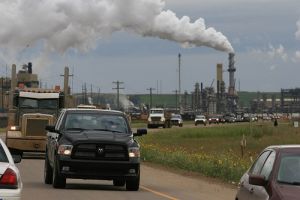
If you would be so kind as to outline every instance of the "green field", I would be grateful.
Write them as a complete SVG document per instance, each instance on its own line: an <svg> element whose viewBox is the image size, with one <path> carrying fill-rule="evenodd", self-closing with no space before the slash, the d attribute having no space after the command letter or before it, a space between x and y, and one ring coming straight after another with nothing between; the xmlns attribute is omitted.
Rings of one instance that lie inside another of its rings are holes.
<svg viewBox="0 0 300 200"><path fill-rule="evenodd" d="M167 166L176 169L181 169L192 172L196 172L211 177L215 177L231 183L237 183L241 176L248 168L261 150L270 145L283 144L300 144L300 129L293 127L291 123L287 122L280 122L278 127L274 127L272 122L253 122L251 123L235 124L215 126L184 128L160 129L154 132L149 132L148 135L138 138L142 149L142 160ZM243 158L240 143L244 135L246 142L246 146Z"/></svg>

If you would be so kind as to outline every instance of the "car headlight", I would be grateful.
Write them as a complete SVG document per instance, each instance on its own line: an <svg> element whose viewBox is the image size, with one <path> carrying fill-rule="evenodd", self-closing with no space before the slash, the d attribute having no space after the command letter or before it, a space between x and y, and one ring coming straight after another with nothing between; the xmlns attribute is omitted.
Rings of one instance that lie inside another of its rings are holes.
<svg viewBox="0 0 300 200"><path fill-rule="evenodd" d="M152 121L150 117L149 116L148 121Z"/></svg>
<svg viewBox="0 0 300 200"><path fill-rule="evenodd" d="M164 122L165 120L166 119L162 117L160 121Z"/></svg>
<svg viewBox="0 0 300 200"><path fill-rule="evenodd" d="M129 154L129 158L139 158L140 156L140 149L137 147L133 147L128 149Z"/></svg>
<svg viewBox="0 0 300 200"><path fill-rule="evenodd" d="M60 145L58 148L57 154L58 153L60 155L71 155L73 147L72 145Z"/></svg>

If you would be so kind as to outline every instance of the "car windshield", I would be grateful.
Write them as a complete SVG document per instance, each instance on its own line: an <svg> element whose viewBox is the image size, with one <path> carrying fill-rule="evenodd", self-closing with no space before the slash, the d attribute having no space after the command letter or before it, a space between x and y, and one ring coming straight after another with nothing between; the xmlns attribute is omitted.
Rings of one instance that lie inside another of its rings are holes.
<svg viewBox="0 0 300 200"><path fill-rule="evenodd" d="M281 158L280 165L278 173L277 180L278 182L288 184L299 185L300 183L300 155L283 155Z"/></svg>
<svg viewBox="0 0 300 200"><path fill-rule="evenodd" d="M204 116L196 116L197 119L204 119L206 117Z"/></svg>
<svg viewBox="0 0 300 200"><path fill-rule="evenodd" d="M150 113L153 114L163 114L165 112L162 110L150 110Z"/></svg>
<svg viewBox="0 0 300 200"><path fill-rule="evenodd" d="M119 115L112 115L100 113L71 113L67 115L64 129L67 130L97 130L108 131L113 132L128 133L128 127L126 121L124 117Z"/></svg>
<svg viewBox="0 0 300 200"><path fill-rule="evenodd" d="M8 162L8 159L4 150L2 146L1 147L1 142L0 144L0 162Z"/></svg>

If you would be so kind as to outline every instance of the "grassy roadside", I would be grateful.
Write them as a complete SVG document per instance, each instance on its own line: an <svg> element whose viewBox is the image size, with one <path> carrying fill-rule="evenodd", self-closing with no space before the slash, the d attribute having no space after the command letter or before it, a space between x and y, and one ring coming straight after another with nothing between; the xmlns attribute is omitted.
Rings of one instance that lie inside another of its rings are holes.
<svg viewBox="0 0 300 200"><path fill-rule="evenodd" d="M161 129L154 133L150 133L146 136L138 138L142 148L142 159L145 161L159 164L176 169L182 169L187 171L200 173L207 176L217 178L230 183L237 183L241 176L247 169L260 151L267 146L278 144L291 144L300 143L300 132L299 128L294 128L291 124L281 122L278 127L274 127L270 121L263 123L249 123L206 127ZM241 152L240 142L244 134L247 144L243 158Z"/></svg>

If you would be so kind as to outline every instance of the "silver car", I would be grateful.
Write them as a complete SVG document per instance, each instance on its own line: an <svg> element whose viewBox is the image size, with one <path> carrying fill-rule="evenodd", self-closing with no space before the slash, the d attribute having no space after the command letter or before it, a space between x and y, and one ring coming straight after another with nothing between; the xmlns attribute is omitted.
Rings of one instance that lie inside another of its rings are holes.
<svg viewBox="0 0 300 200"><path fill-rule="evenodd" d="M22 183L19 171L15 164L16 161L16 163L21 161L21 157L17 156L13 158L4 142L0 139L0 200L17 200L21 199Z"/></svg>

